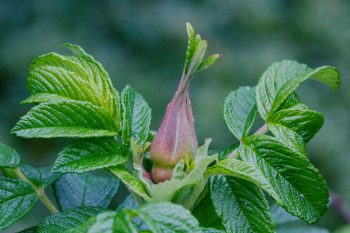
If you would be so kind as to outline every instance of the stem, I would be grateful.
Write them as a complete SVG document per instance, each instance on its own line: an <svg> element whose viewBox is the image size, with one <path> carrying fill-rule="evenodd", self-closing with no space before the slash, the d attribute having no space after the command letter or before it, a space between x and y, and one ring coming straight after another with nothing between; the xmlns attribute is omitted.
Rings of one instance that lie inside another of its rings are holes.
<svg viewBox="0 0 350 233"><path fill-rule="evenodd" d="M265 123L264 125L260 127L257 131L252 134L254 135L261 135L267 133L269 130L267 124ZM231 153L230 153L228 157L234 158L238 157L238 152L239 148L238 150L239 147L238 147Z"/></svg>
<svg viewBox="0 0 350 233"><path fill-rule="evenodd" d="M18 168L14 169L15 173L19 179L27 183L28 184L35 190L36 194L41 202L45 205L52 214L57 213L59 212L57 208L54 205L49 199L46 195L43 189L43 188L37 186L19 169L21 168L16 167Z"/></svg>

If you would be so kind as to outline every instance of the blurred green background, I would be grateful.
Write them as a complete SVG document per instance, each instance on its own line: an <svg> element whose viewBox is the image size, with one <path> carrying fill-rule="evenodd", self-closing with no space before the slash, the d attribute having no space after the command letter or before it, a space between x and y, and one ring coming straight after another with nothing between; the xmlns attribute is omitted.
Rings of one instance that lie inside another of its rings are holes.
<svg viewBox="0 0 350 233"><path fill-rule="evenodd" d="M30 107L19 103L29 94L25 87L28 66L35 57L52 51L67 53L60 45L65 42L75 43L80 45L102 63L110 75L116 88L120 91L126 84L130 84L142 94L152 108L152 127L155 131L159 125L167 104L175 90L182 70L187 40L185 26L185 22L190 21L198 33L208 40L208 53L222 53L224 57L211 68L199 74L192 83L191 96L198 137L200 142L209 137L213 138L212 147L219 149L236 142L225 126L223 118L223 102L229 92L243 85L255 85L263 71L274 62L284 59L294 59L314 67L325 65L332 65L338 67L342 76L342 87L334 92L314 81L305 82L297 92L310 107L325 114L325 124L318 135L313 139L308 147L310 158L329 183L329 187L344 198L347 206L350 207L350 154L349 150L350 128L350 93L349 89L350 39L350 1L332 0L310 0L306 1L276 0L251 0L239 1L227 0L205 1L196 0L192 1L141 1L127 0L75 1L63 0L59 1L31 0L26 1L0 0L0 141L13 146L22 155L25 162L39 166L47 165L53 162L58 152L68 142L64 140L25 140L8 134L15 123ZM47 212L40 204L29 217L7 231L11 232L38 223ZM344 223L334 210L330 209L320 224L333 231Z"/></svg>

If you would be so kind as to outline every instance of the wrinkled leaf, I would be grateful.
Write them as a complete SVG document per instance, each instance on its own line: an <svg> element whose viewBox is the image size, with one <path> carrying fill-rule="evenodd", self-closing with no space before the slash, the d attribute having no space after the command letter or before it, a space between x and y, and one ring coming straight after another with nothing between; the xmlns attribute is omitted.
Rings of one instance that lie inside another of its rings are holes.
<svg viewBox="0 0 350 233"><path fill-rule="evenodd" d="M98 176L90 173L85 173L83 174L67 174L63 176L57 181L55 183L55 194L57 198L59 204L63 210L69 209L75 207L93 206L98 207L102 207L106 208L110 203L112 199L118 191L119 181L111 177L102 176Z"/></svg>
<svg viewBox="0 0 350 233"><path fill-rule="evenodd" d="M285 60L280 62L275 63L266 70L259 81L256 91L256 98L258 110L263 119L267 119L278 110L290 94L292 94L299 85L302 82L309 78L315 79L324 83L334 89L338 87L340 82L339 72L333 67L325 66L314 69L308 68L305 64L301 64L294 61Z"/></svg>
<svg viewBox="0 0 350 233"><path fill-rule="evenodd" d="M105 209L94 207L79 207L77 208L70 209L47 217L39 224L37 233L57 233L64 232L79 226L80 225L85 222L92 217L97 215Z"/></svg>
<svg viewBox="0 0 350 233"><path fill-rule="evenodd" d="M148 136L150 123L151 123L151 110L150 108L142 96L138 93L130 86L128 84L124 89L121 95L122 106L123 112L123 122L122 131L123 145L127 149L129 146L131 138L140 146L145 142Z"/></svg>
<svg viewBox="0 0 350 233"><path fill-rule="evenodd" d="M245 136L246 136L250 129L254 121L256 113L255 88L247 87L243 87L231 92L225 101L224 106L224 117L227 125L230 130L235 136L239 140Z"/></svg>
<svg viewBox="0 0 350 233"><path fill-rule="evenodd" d="M90 139L81 139L74 141L60 152L54 164L53 171L65 173L69 172L76 173L80 173L98 169L110 167L125 163L128 161L128 158L122 154L121 150L117 142L114 138L92 138Z"/></svg>
<svg viewBox="0 0 350 233"><path fill-rule="evenodd" d="M38 198L33 189L30 185L20 180L9 178L4 177L0 177L0 217L1 215L0 222L0 231L11 225L27 214L33 207L37 203Z"/></svg>
<svg viewBox="0 0 350 233"><path fill-rule="evenodd" d="M40 104L34 107L24 116L19 120L11 131L18 136L29 138L39 137L40 138L67 137L90 137L113 136L118 135L118 129L106 110L100 107L93 105L89 102L77 101L52 101Z"/></svg>
<svg viewBox="0 0 350 233"><path fill-rule="evenodd" d="M0 143L0 167L11 168L13 168L18 167L18 166L20 162L20 157L18 153L14 150L8 146L4 145L5 144Z"/></svg>
<svg viewBox="0 0 350 233"><path fill-rule="evenodd" d="M219 176L217 176L212 178L210 182L211 196L215 209L225 228L227 233L231 232L248 233L248 232L255 233L263 233L274 232L274 227L270 213L268 203L262 191L253 184L244 180L238 178Z"/></svg>

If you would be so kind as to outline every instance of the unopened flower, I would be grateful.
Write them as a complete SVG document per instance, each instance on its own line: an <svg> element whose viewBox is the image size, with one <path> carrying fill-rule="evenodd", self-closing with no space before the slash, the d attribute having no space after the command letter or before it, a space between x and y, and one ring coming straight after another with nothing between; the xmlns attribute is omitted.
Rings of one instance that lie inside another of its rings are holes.
<svg viewBox="0 0 350 233"><path fill-rule="evenodd" d="M188 22L187 28L189 39L185 65L183 73L177 90L167 107L166 112L160 127L152 143L150 152L153 163L152 174L152 180L156 183L162 182L171 178L173 169L178 162L183 159L187 163L193 162L198 145L197 137L195 132L194 121L189 93L189 89L190 81L195 73L208 67L214 63L219 58L218 54L211 55L203 61L207 46L206 41L201 39L199 35L195 35L194 31L191 25Z"/></svg>

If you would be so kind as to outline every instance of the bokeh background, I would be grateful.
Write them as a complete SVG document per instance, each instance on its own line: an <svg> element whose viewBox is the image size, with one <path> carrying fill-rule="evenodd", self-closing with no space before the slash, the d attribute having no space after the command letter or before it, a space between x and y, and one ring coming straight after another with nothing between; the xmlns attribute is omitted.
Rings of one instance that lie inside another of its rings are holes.
<svg viewBox="0 0 350 233"><path fill-rule="evenodd" d="M121 90L126 84L130 84L142 94L152 108L152 127L155 131L159 125L167 104L176 88L182 70L187 40L185 26L185 22L189 21L202 36L208 40L208 53L220 52L224 57L211 68L199 74L192 83L191 96L197 131L200 142L209 137L213 138L212 148L220 149L235 142L225 125L223 118L223 102L229 92L243 85L255 85L263 72L271 63L285 59L294 59L314 67L325 65L337 66L342 74L342 87L334 92L314 81L306 81L298 91L303 100L312 108L324 113L325 123L319 134L313 139L308 147L310 159L326 178L330 188L344 199L346 207L350 207L350 119L350 93L349 89L350 59L350 1L340 0L314 0L302 1L280 0L248 0L242 1L226 0L204 1L168 0L160 1L108 0L95 1L83 0L78 1L64 0L59 1L33 0L22 1L10 0L0 0L0 141L14 147L23 156L22 160L33 165L42 166L52 163L60 149L66 144L66 140L27 140L18 138L8 133L19 117L25 114L29 107L19 104L28 94L25 86L28 66L35 57L52 51L67 53L60 45L65 42L75 43L80 45L104 65L117 89ZM9 233L37 223L48 213L40 204L30 216L8 230ZM326 227L332 231L345 224L334 210L330 209L319 224Z"/></svg>

